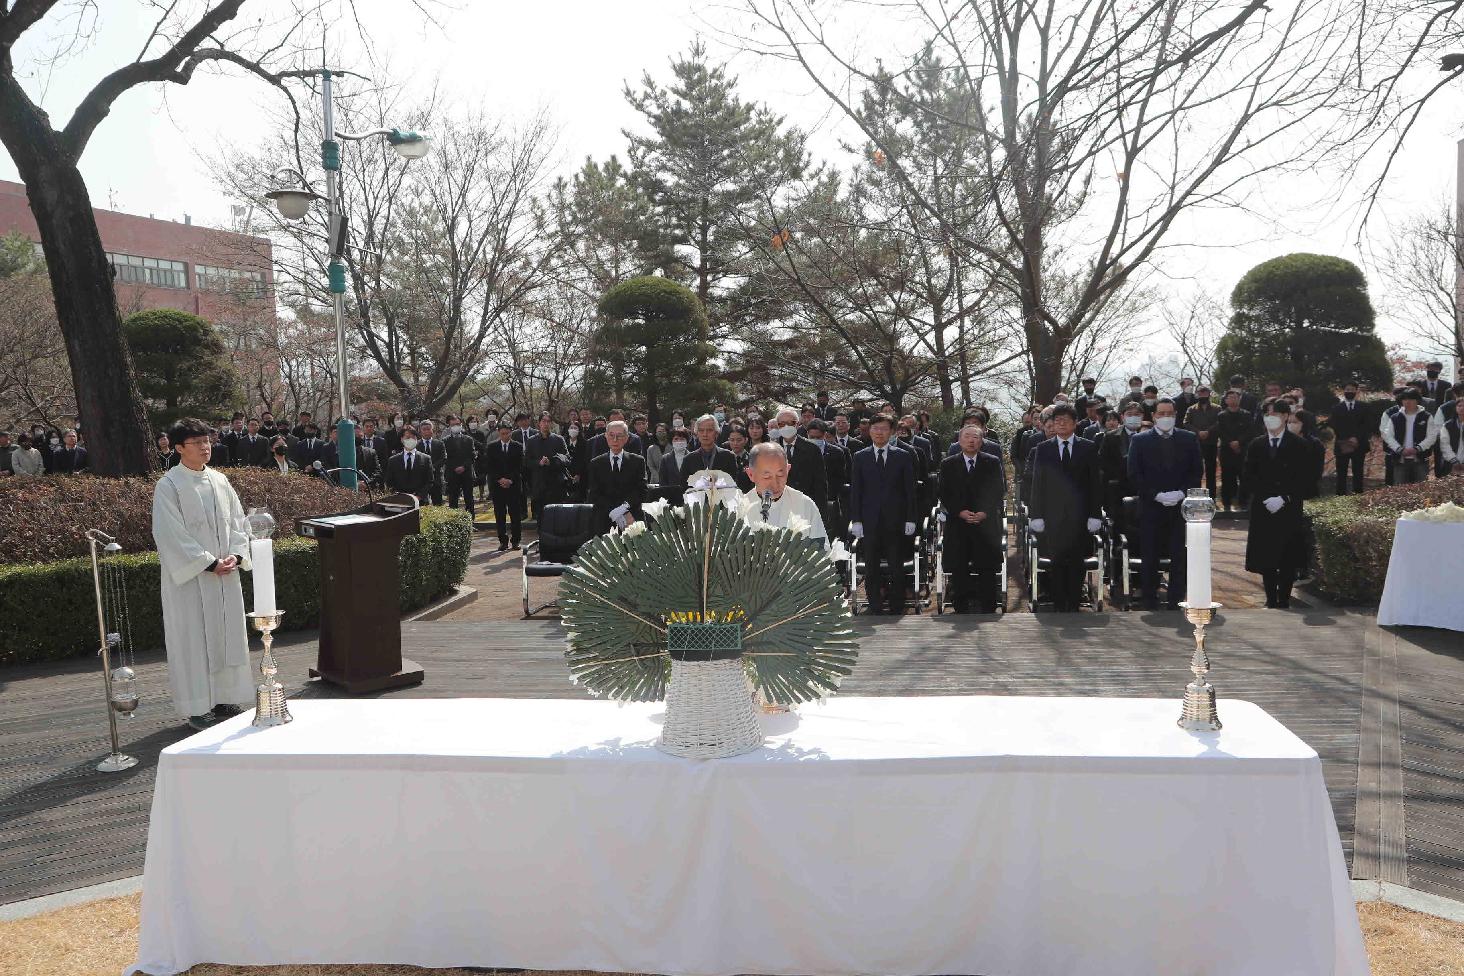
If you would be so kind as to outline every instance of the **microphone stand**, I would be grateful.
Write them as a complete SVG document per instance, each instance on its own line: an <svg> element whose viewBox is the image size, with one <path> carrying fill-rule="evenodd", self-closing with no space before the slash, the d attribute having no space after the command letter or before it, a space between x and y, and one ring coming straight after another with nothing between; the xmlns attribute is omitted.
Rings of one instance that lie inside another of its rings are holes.
<svg viewBox="0 0 1464 976"><path fill-rule="evenodd" d="M761 496L761 517L764 522L768 521L771 507L773 499L771 490L769 489L763 492Z"/></svg>

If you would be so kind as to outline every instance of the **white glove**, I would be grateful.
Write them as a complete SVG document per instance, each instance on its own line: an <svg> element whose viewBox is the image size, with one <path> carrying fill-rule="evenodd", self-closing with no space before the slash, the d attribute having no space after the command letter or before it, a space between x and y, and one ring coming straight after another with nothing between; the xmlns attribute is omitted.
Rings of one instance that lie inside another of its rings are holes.
<svg viewBox="0 0 1464 976"><path fill-rule="evenodd" d="M617 522L621 521L629 511L628 503L623 503L608 513L611 520Z"/></svg>
<svg viewBox="0 0 1464 976"><path fill-rule="evenodd" d="M904 534L907 536L912 536L915 532L916 528L915 523L911 522L906 522L904 526Z"/></svg>
<svg viewBox="0 0 1464 976"><path fill-rule="evenodd" d="M862 539L864 535L862 523L858 522L852 522L850 525L850 533L853 538L858 539Z"/></svg>
<svg viewBox="0 0 1464 976"><path fill-rule="evenodd" d="M1087 521L1087 529L1089 533L1097 533L1101 527L1101 520L1096 518L1089 518Z"/></svg>
<svg viewBox="0 0 1464 976"><path fill-rule="evenodd" d="M1167 507L1172 507L1182 501L1184 496L1182 492L1174 491L1158 493L1155 497L1155 501Z"/></svg>
<svg viewBox="0 0 1464 976"><path fill-rule="evenodd" d="M1042 533L1045 529L1045 523L1043 519L1039 518L1035 518L1030 520L1028 524L1030 530L1036 533Z"/></svg>
<svg viewBox="0 0 1464 976"><path fill-rule="evenodd" d="M1280 511L1284 507L1285 503L1284 499L1280 496L1274 496L1265 499L1263 503L1268 512L1274 514Z"/></svg>

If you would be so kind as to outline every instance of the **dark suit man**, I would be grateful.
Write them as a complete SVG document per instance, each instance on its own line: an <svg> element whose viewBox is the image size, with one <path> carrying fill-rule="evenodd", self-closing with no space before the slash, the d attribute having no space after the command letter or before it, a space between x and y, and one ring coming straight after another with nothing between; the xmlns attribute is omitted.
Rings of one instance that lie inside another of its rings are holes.
<svg viewBox="0 0 1464 976"><path fill-rule="evenodd" d="M819 506L823 516L828 494L827 477L822 455L814 444L806 438L796 435L792 438L771 439L783 446L791 465L787 484L812 498ZM784 409L776 415L773 426L785 429L792 428L796 431L798 423L797 415L790 409Z"/></svg>
<svg viewBox="0 0 1464 976"><path fill-rule="evenodd" d="M735 456L731 451L716 444L721 429L713 417L705 416L695 421L694 430L698 446L689 452L680 464L680 480L682 485L691 485L695 477L705 471L712 470L725 472L734 482L738 472Z"/></svg>
<svg viewBox="0 0 1464 976"><path fill-rule="evenodd" d="M476 484L476 461L479 448L476 440L462 429L460 418L449 418L448 434L442 441L445 463L445 486L450 508L457 508L460 496L470 517L475 517L474 489Z"/></svg>
<svg viewBox="0 0 1464 976"><path fill-rule="evenodd" d="M71 431L67 431L63 438L63 446L52 454L53 472L58 474L83 472L88 468L88 457L86 448L77 446L77 435Z"/></svg>
<svg viewBox="0 0 1464 976"><path fill-rule="evenodd" d="M829 401L829 394L825 391L817 392L814 414L817 419L829 424L833 422L838 411Z"/></svg>
<svg viewBox="0 0 1464 976"><path fill-rule="evenodd" d="M1358 398L1359 387L1356 382L1344 383L1342 395L1329 408L1326 422L1334 434L1334 462L1336 477L1336 495L1348 495L1348 477L1351 473L1351 493L1362 493L1364 484L1364 463L1376 425L1365 405Z"/></svg>
<svg viewBox="0 0 1464 976"><path fill-rule="evenodd" d="M303 435L290 447L289 460L301 470L312 476L319 476L320 470L316 463L323 461L325 441L320 438L318 430L312 426L301 430Z"/></svg>
<svg viewBox="0 0 1464 976"><path fill-rule="evenodd" d="M588 500L593 505L596 529L601 533L609 531L617 518L627 522L643 519L642 505L647 483L644 458L628 450L630 433L624 421L613 421L607 425L605 435L608 451L590 460L588 480Z"/></svg>
<svg viewBox="0 0 1464 976"><path fill-rule="evenodd" d="M234 457L236 466L263 467L270 463L269 441L259 434L259 421L249 420L245 433L235 442Z"/></svg>
<svg viewBox="0 0 1464 976"><path fill-rule="evenodd" d="M430 421L423 421L418 427L419 437L417 451L431 457L433 465L433 483L431 489L432 504L441 505L443 501L447 460L445 444L437 434L434 423Z"/></svg>
<svg viewBox="0 0 1464 976"><path fill-rule="evenodd" d="M537 436L531 440L525 458L525 466L535 519L540 517L544 507L563 501L565 473L570 461L567 445L562 436L552 430L552 420L547 413L539 418Z"/></svg>
<svg viewBox="0 0 1464 976"><path fill-rule="evenodd" d="M826 497L817 499L826 528L834 538L834 527L842 528L842 523L838 514L843 490L848 483L850 455L834 442L823 421L815 419L809 426L808 440L822 453L825 473Z"/></svg>
<svg viewBox="0 0 1464 976"><path fill-rule="evenodd" d="M591 437L588 453L590 460L609 451L609 445L605 431ZM627 426L628 438L624 449L634 454L644 456L644 446L641 441ZM612 417L612 422L617 418Z"/></svg>
<svg viewBox="0 0 1464 976"><path fill-rule="evenodd" d="M240 413L235 413L230 428L222 433L220 440L227 447L229 456L229 466L240 467L248 466L247 451L244 446L247 436L247 432L244 415ZM211 465L215 467L223 466L211 458Z"/></svg>
<svg viewBox="0 0 1464 976"><path fill-rule="evenodd" d="M1146 609L1156 609L1159 559L1168 558L1170 562L1168 577L1168 607L1175 610L1185 594L1187 577L1185 527L1180 505L1189 489L1199 487L1204 471L1198 436L1188 430L1176 429L1177 405L1165 397L1156 404L1154 415L1155 428L1133 437L1128 454L1128 475L1138 498L1142 596Z"/></svg>
<svg viewBox="0 0 1464 976"><path fill-rule="evenodd" d="M1234 503L1240 510L1245 510L1252 494L1241 476L1248 445L1255 435L1256 417L1242 406L1243 397L1240 391L1230 390L1224 396L1223 408L1216 419L1214 435L1218 443L1221 473L1221 502L1225 511L1230 512Z"/></svg>
<svg viewBox="0 0 1464 976"><path fill-rule="evenodd" d="M371 440L361 439L357 442L356 457L356 468L360 475L368 484L376 484L380 482L382 471L380 457Z"/></svg>
<svg viewBox="0 0 1464 976"><path fill-rule="evenodd" d="M1302 438L1285 430L1285 423L1290 413L1290 403L1279 401L1269 407L1266 433L1248 444L1244 477L1251 488L1253 503L1248 530L1245 565L1247 571L1262 574L1268 608L1288 608L1293 582L1306 560L1306 525L1303 513L1303 503L1314 462L1312 449Z"/></svg>
<svg viewBox="0 0 1464 976"><path fill-rule="evenodd" d="M896 447L892 441L893 419L886 415L878 415L870 423L871 445L853 456L850 499L850 533L861 542L866 566L866 593L871 613L878 614L886 604L890 613L903 614L905 606L903 572L904 554L915 529L916 498L913 453ZM883 562L888 562L891 572L885 573Z"/></svg>
<svg viewBox="0 0 1464 976"><path fill-rule="evenodd" d="M1050 559L1047 578L1053 601L1059 611L1077 611L1081 602L1085 560L1092 554L1093 536L1101 524L1100 479L1097 450L1093 443L1075 436L1075 413L1069 404L1059 404L1052 408L1050 425L1053 436L1035 447L1032 454L1029 511L1029 527L1036 533L1039 556Z"/></svg>
<svg viewBox="0 0 1464 976"><path fill-rule="evenodd" d="M1435 361L1428 364L1426 368L1426 377L1422 382L1422 392L1423 396L1434 401L1436 405L1442 404L1453 387L1449 381L1440 378L1443 363Z"/></svg>
<svg viewBox="0 0 1464 976"><path fill-rule="evenodd" d="M1003 552L1002 523L1005 489L1004 474L1000 460L981 450L982 428L972 425L963 428L957 442L959 452L942 460L938 478L938 496L946 517L943 554L944 568L952 574L952 598L955 612L994 612L999 600L997 581Z"/></svg>
<svg viewBox="0 0 1464 976"><path fill-rule="evenodd" d="M386 466L385 484L392 491L415 495L421 504L426 504L430 496L430 490L434 479L430 457L407 448L408 442L415 448L415 438L408 437L404 439L402 452L390 458Z"/></svg>
<svg viewBox="0 0 1464 976"><path fill-rule="evenodd" d="M521 536L521 523L524 513L523 478L524 474L523 449L520 443L513 439L514 427L505 420L499 422L497 428L498 440L489 444L481 457L486 469L491 500L493 505L500 552L519 547ZM506 524L511 524L511 538Z"/></svg>

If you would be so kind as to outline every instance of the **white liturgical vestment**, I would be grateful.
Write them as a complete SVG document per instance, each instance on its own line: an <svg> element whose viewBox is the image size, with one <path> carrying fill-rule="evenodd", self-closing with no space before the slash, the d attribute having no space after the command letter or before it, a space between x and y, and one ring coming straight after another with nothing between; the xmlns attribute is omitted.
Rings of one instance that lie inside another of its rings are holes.
<svg viewBox="0 0 1464 976"><path fill-rule="evenodd" d="M240 557L241 568L249 569L247 536L242 522L245 512L228 478L208 468L196 472L179 463L156 483L153 502L153 535L161 563L161 596L170 688L175 709L182 718L207 713L217 704L249 704L253 699L241 579L238 571L221 577L206 570L210 564L231 554Z"/></svg>
<svg viewBox="0 0 1464 976"><path fill-rule="evenodd" d="M783 493L773 501L766 522L778 528L787 528L790 517L797 516L808 523L807 538L827 541L827 534L818 508L810 497L793 487L785 487ZM742 495L739 508L745 522L754 526L763 522L761 511L762 499L755 487Z"/></svg>

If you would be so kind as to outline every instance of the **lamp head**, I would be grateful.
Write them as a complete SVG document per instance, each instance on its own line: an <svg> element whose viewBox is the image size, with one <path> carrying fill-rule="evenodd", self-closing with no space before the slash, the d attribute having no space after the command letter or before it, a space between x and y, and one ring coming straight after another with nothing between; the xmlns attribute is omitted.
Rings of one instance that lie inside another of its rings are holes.
<svg viewBox="0 0 1464 976"><path fill-rule="evenodd" d="M418 159L424 157L430 149L430 138L427 133L410 130L393 129L386 137L388 142L400 156L406 159Z"/></svg>
<svg viewBox="0 0 1464 976"><path fill-rule="evenodd" d="M291 220L299 220L305 217L314 201L323 198L304 189L291 188L271 191L266 193L265 197L273 201L284 218Z"/></svg>

